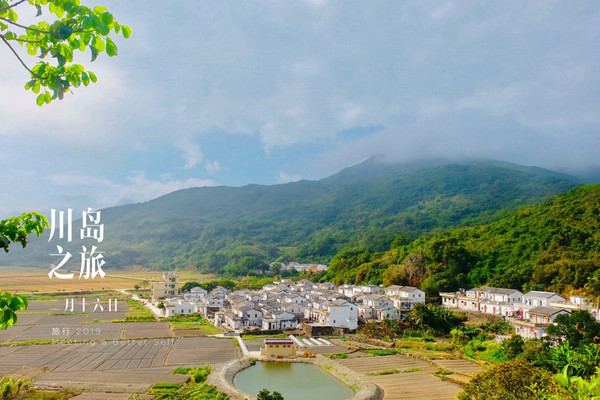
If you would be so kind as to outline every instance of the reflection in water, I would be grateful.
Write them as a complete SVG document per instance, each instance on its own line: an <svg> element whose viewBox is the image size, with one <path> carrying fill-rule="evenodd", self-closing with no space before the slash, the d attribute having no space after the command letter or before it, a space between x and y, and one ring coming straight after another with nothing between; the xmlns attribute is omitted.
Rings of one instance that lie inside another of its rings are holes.
<svg viewBox="0 0 600 400"><path fill-rule="evenodd" d="M350 398L355 394L352 390L314 365L301 363L257 362L256 364L238 373L234 379L235 385L243 391L255 396L264 388L272 392L277 391L281 393L286 400L345 400Z"/></svg>

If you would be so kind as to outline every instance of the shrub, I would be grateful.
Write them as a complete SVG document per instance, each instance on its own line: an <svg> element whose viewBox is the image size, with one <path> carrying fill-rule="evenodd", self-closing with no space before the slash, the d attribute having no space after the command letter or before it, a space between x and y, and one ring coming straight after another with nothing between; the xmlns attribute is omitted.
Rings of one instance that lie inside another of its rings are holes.
<svg viewBox="0 0 600 400"><path fill-rule="evenodd" d="M23 395L31 390L30 383L29 379L14 379L10 377L4 376L0 381L0 400L6 400L19 398Z"/></svg>
<svg viewBox="0 0 600 400"><path fill-rule="evenodd" d="M514 360L498 364L489 370L477 374L458 396L458 400L529 400L540 399L537 395L527 387L534 385L549 392L553 392L556 388L551 374L547 371L538 368L523 360Z"/></svg>

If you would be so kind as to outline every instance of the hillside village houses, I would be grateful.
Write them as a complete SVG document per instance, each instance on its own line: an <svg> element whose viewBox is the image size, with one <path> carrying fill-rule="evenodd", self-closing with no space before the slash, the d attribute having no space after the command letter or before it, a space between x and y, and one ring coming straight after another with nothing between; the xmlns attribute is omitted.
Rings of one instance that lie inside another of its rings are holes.
<svg viewBox="0 0 600 400"><path fill-rule="evenodd" d="M210 292L200 288L195 288L178 296L165 297L162 301L165 306L165 315L198 313L207 318L213 319L215 325L236 331L249 330L282 330L299 328L303 323L320 326L346 329L350 331L357 329L359 320L382 320L386 318L399 319L403 311L408 311L418 303L425 303L425 292L413 287L391 286L385 289L375 285L358 286L352 285L344 285L337 287L330 283L316 283L306 280L295 282L286 279L263 286L261 290L254 291L246 289L231 292L219 286Z"/></svg>
<svg viewBox="0 0 600 400"><path fill-rule="evenodd" d="M540 338L546 335L548 325L552 324L558 315L569 313L575 310L588 310L594 317L599 318L598 309L582 296L571 296L569 301L554 292L532 291L524 294L517 290L512 289L485 287L449 293L439 293L442 300L442 305L448 308L474 312L479 312L502 316L515 328L515 333L525 338Z"/></svg>

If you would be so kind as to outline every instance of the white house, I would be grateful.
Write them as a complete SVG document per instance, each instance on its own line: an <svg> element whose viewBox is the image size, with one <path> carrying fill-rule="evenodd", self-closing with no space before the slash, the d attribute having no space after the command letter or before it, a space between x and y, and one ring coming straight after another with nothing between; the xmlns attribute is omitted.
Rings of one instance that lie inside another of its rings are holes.
<svg viewBox="0 0 600 400"><path fill-rule="evenodd" d="M277 311L267 316L269 317L262 320L262 329L269 330L279 330L292 329L296 328L297 324L297 320L293 313L283 311Z"/></svg>
<svg viewBox="0 0 600 400"><path fill-rule="evenodd" d="M193 300L197 301L206 296L208 292L204 289L200 287L195 287L191 289L189 290L191 291L185 292L183 294L183 298L186 300Z"/></svg>
<svg viewBox="0 0 600 400"><path fill-rule="evenodd" d="M328 305L328 317L327 324L331 326L349 328L350 330L354 330L358 327L357 312L357 306L344 300L336 300Z"/></svg>
<svg viewBox="0 0 600 400"><path fill-rule="evenodd" d="M165 308L164 309L165 315L168 317L172 317L176 314L192 314L197 312L198 310L195 303L191 301L187 301L179 299L174 299L164 304Z"/></svg>
<svg viewBox="0 0 600 400"><path fill-rule="evenodd" d="M547 335L547 327L552 324L557 316L563 314L568 314L568 311L551 307L537 306L539 307L534 307L526 311L525 318L524 320L514 319L510 319L511 324L515 325L515 333L525 338L541 338Z"/></svg>
<svg viewBox="0 0 600 400"><path fill-rule="evenodd" d="M535 291L530 291L523 296L523 303L525 308L536 307L545 307L551 305L548 303L553 302L557 303L566 302L564 298L553 292Z"/></svg>

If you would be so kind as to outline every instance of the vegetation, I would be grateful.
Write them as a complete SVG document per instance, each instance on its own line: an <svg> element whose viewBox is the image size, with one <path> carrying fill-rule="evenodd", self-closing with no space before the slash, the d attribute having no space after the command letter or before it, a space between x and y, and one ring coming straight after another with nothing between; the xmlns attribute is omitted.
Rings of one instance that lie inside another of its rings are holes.
<svg viewBox="0 0 600 400"><path fill-rule="evenodd" d="M211 371L211 367L207 364L205 367L183 368L178 368L173 371L173 374L186 374L190 375L185 384L173 383L157 383L147 392L153 395L152 400L159 400L227 400L228 396L218 390L213 386L206 383L206 380ZM140 395L136 395L138 399Z"/></svg>
<svg viewBox="0 0 600 400"><path fill-rule="evenodd" d="M103 211L103 221L114 232L103 241L112 250L111 265L143 265L149 268L166 270L192 268L205 272L219 272L233 275L275 276L277 268L266 270L265 263L276 261L329 262L345 248L358 247L361 251L356 252L357 264L339 261L326 278L335 282L382 283L384 270L397 260L387 261L379 256L392 247L397 251L425 233L432 234L446 228L491 222L523 206L565 191L579 183L572 178L548 171L495 162L468 162L460 164L384 165L372 160L317 182L304 181L274 186L250 185L238 188L208 187L181 190L146 203L111 208ZM28 254L15 255L12 264L47 265L48 244L35 242ZM366 252L368 261L360 252Z"/></svg>
<svg viewBox="0 0 600 400"><path fill-rule="evenodd" d="M394 355L398 353L395 350L391 349L374 349L370 350L367 350L366 353L372 356L383 356Z"/></svg>
<svg viewBox="0 0 600 400"><path fill-rule="evenodd" d="M128 308L125 320L125 322L132 322L155 321L157 317L147 308L143 304L138 301L131 299L126 299L126 303Z"/></svg>
<svg viewBox="0 0 600 400"><path fill-rule="evenodd" d="M80 4L80 0L32 0L28 1L0 0L0 39L12 52L22 66L29 72L31 80L26 83L25 89L38 94L36 101L39 106L49 103L53 100L60 99L74 87L85 86L97 81L96 75L90 71L86 71L84 66L73 63L74 53L90 51L92 63L99 54L104 52L111 57L117 55L117 47L110 33L121 34L127 39L131 34L131 29L127 26L119 24L114 17L105 7L97 6L92 9ZM36 23L26 26L18 23L19 12L28 13L23 7L36 8ZM16 44L26 47L28 56L40 58L31 69L16 50ZM40 18L44 13L48 18Z"/></svg>
<svg viewBox="0 0 600 400"><path fill-rule="evenodd" d="M38 238L44 231L48 224L46 217L35 212L31 213L25 213L17 217L13 217L0 221L0 246L7 254L9 251L9 246L11 242L20 242L24 249L28 243L28 235L35 233ZM26 297L22 295L14 295L8 292L0 292L0 329L5 329L14 325L17 321L17 316L16 312L26 309L28 305L28 301ZM0 21L3 11L3 2L0 0ZM7 40L1 35L0 36L3 40ZM0 28L2 27L2 23L0 22Z"/></svg>
<svg viewBox="0 0 600 400"><path fill-rule="evenodd" d="M7 400L16 399L21 397L25 394L32 391L33 389L29 380L30 379L15 379L10 377L4 376L0 381L0 400Z"/></svg>
<svg viewBox="0 0 600 400"><path fill-rule="evenodd" d="M506 400L538 400L539 396L527 388L534 385L538 388L547 392L554 392L554 382L552 378L552 374L539 368L537 368L522 360L515 360L499 364L487 371L477 374L459 395L458 400L495 400L499 399Z"/></svg>
<svg viewBox="0 0 600 400"><path fill-rule="evenodd" d="M263 389L258 393L257 398L257 400L282 400L285 398L279 392L275 391L272 392L274 393L270 393L268 389Z"/></svg>
<svg viewBox="0 0 600 400"><path fill-rule="evenodd" d="M202 317L198 314L177 314L169 319L174 330L185 329L196 329L201 331L208 335L213 335L218 334L222 332L219 328L214 326L206 319Z"/></svg>
<svg viewBox="0 0 600 400"><path fill-rule="evenodd" d="M332 359L344 359L348 357L346 353L337 353L335 354L330 354L328 357Z"/></svg>
<svg viewBox="0 0 600 400"><path fill-rule="evenodd" d="M562 314L557 316L555 320L555 324L551 324L548 328L548 335L555 338L568 341L572 346L576 348L591 344L600 344L600 324L589 312L580 310L574 311L570 314Z"/></svg>
<svg viewBox="0 0 600 400"><path fill-rule="evenodd" d="M381 371L368 374L369 375L377 376L384 375L388 375L402 373L408 373L421 371L421 368L415 367L411 368L397 369L387 370Z"/></svg>
<svg viewBox="0 0 600 400"><path fill-rule="evenodd" d="M418 286L427 293L428 298L435 299L440 291L454 291L461 287L465 288L485 285L518 289L523 291L536 290L547 290L559 292L583 290L593 299L600 299L600 257L600 185L583 186L534 206L530 206L490 224L465 228L456 228L431 236L423 236L409 244L402 240L389 251L382 253L373 253L363 248L348 249L335 256L328 271L321 279L339 283L376 283Z"/></svg>

